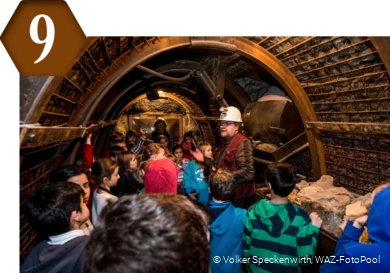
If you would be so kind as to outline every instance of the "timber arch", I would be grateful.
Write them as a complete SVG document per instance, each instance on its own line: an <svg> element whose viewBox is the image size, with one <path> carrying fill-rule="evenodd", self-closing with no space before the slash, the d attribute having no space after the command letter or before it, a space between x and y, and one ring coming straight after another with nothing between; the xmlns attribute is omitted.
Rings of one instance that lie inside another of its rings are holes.
<svg viewBox="0 0 390 273"><path fill-rule="evenodd" d="M167 51L185 47L206 49L211 48L232 53L237 53L251 59L264 68L273 76L276 78L290 96L297 107L301 116L303 122L309 121L313 122L317 121L316 115L308 97L306 93L299 82L286 66L265 49L252 42L240 37L230 38L209 38L173 37L167 37L165 38L158 38L158 40L143 46L142 50L134 49L124 53L114 61L100 73L99 78L92 79L93 83L92 87L88 89L93 95L83 97L80 102L83 106L83 112L79 106L71 115L68 124L75 125L86 125L98 105L104 97L118 81L137 66L156 56ZM326 174L326 168L323 148L320 140L320 136L312 130L306 130L311 154L314 177L318 178L321 174ZM24 123L34 123L38 122L40 115L39 110L44 108L50 99L50 95L54 92L63 79L56 77L50 77L41 90L41 95L35 103L27 117ZM86 53L95 42L102 38L89 38L85 48L80 54L80 56Z"/></svg>

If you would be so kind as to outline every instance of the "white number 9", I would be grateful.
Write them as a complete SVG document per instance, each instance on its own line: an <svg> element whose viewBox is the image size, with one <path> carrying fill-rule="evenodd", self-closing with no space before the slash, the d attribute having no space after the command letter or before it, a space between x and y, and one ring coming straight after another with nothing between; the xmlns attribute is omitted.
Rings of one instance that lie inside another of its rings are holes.
<svg viewBox="0 0 390 273"><path fill-rule="evenodd" d="M45 45L40 57L33 63L36 64L42 61L49 53L53 45L54 41L55 31L54 24L52 20L49 16L42 14L40 14L35 17L32 21L30 27L30 36L33 41L37 44L41 44L45 43ZM40 40L38 34L38 26L39 20L43 17L46 23L47 36L44 40Z"/></svg>

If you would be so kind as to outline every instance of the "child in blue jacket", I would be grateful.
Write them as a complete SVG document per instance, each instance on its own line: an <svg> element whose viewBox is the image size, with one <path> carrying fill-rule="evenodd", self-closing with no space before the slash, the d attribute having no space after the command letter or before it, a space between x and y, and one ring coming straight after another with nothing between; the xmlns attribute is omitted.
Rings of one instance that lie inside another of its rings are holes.
<svg viewBox="0 0 390 273"><path fill-rule="evenodd" d="M390 187L388 183L387 185L381 185L374 190L373 194L373 201L369 211L368 216L364 216L357 218L354 222L348 221L343 233L338 240L335 253L333 258L320 267L320 273L331 273L346 272L350 273L377 272L390 272L390 259L387 258L390 256ZM371 242L370 244L365 244L359 243L359 238L362 234L364 225L367 226L368 235Z"/></svg>
<svg viewBox="0 0 390 273"><path fill-rule="evenodd" d="M235 263L227 262L228 257L236 259L240 259L243 257L242 248L243 242L244 222L247 211L244 209L233 207L231 200L234 195L235 183L233 174L225 169L221 168L214 172L210 175L209 184L212 200L204 208L209 211L211 216L210 235L210 265L211 273L225 273L223 272L237 273L241 273L241 263L237 262ZM219 256L221 260L216 262L215 257Z"/></svg>
<svg viewBox="0 0 390 273"><path fill-rule="evenodd" d="M183 185L186 193L192 199L196 200L204 205L207 204L210 198L209 189L206 176L205 178L205 166L200 162L193 160L187 166L184 173ZM204 157L212 158L212 148L210 144L206 142L201 142L198 146L199 150L203 153Z"/></svg>

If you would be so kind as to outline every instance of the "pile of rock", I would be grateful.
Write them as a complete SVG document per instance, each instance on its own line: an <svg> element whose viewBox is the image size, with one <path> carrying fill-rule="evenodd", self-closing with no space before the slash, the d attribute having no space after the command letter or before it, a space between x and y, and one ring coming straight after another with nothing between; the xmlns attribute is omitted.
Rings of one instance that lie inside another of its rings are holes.
<svg viewBox="0 0 390 273"><path fill-rule="evenodd" d="M354 220L360 216L367 214L371 201L371 193L357 197L357 195L351 193L343 187L335 187L333 184L333 177L328 175L323 175L319 181L310 184L304 180L298 183L293 191L289 196L290 200L298 205L309 214L314 211L317 212L323 221L322 229L323 229L337 237L341 235L347 220Z"/></svg>

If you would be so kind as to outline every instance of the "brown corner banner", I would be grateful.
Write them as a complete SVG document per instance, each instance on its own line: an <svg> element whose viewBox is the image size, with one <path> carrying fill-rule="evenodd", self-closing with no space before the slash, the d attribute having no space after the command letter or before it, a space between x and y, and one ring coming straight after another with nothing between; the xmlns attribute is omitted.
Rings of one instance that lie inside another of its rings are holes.
<svg viewBox="0 0 390 273"><path fill-rule="evenodd" d="M72 67L76 57L82 48L86 41L86 37L84 33L66 2L61 0L23 0L18 6L6 27L0 37L0 39L14 63L20 74L24 76L64 76Z"/></svg>

